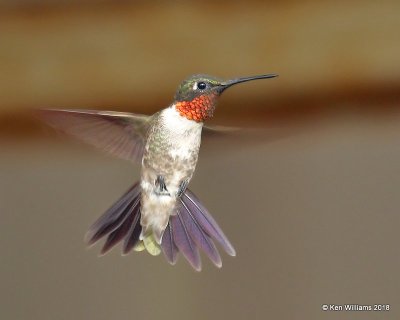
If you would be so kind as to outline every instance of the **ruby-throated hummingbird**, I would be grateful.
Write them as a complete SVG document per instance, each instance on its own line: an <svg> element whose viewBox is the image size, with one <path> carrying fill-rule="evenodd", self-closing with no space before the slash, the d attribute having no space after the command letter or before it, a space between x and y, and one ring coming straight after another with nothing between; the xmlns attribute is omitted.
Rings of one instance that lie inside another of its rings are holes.
<svg viewBox="0 0 400 320"><path fill-rule="evenodd" d="M73 110L62 110L48 109L40 111L40 117L54 127L81 139L88 143L101 148L121 158L141 162L141 180L135 184L91 226L86 235L88 244L93 244L103 237L107 237L101 251L103 255L119 242L123 240L123 254L127 254L132 249L139 251L146 250L153 255L158 255L162 250L169 263L175 264L178 252L182 253L195 270L201 271L201 263L198 248L202 249L217 267L222 267L221 257L213 241L218 242L228 255L235 256L235 250L216 222L194 194L187 187L193 175L197 163L202 131L214 131L212 127L204 126L204 122L213 116L217 101L222 92L233 85L247 81L277 77L274 73L224 81L207 75L195 75L188 78L180 84L172 104L151 116L107 111Z"/></svg>

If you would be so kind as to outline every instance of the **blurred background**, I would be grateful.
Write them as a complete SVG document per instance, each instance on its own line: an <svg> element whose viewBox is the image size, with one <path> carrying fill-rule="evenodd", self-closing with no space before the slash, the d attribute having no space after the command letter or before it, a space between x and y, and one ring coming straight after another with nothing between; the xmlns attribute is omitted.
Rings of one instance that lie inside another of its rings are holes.
<svg viewBox="0 0 400 320"><path fill-rule="evenodd" d="M398 319L400 281L399 236L400 182L400 2L395 0L373 1L212 1L0 0L0 319L255 319ZM223 256L223 269L217 269L203 257L203 272L195 273L181 256L176 266L170 266L162 258L136 253L121 258L119 248L98 259L99 246L86 250L82 239L87 227L118 198L139 176L139 168L58 134L32 119L28 111L39 107L104 109L150 114L170 104L179 81L191 74L206 73L226 78L273 72L280 78L244 84L226 92L220 101L213 124L266 128L265 137L256 144L231 141L231 151L217 141L203 146L197 171L190 185L213 214L236 248L238 257ZM322 304L391 304L389 312L323 312Z"/></svg>

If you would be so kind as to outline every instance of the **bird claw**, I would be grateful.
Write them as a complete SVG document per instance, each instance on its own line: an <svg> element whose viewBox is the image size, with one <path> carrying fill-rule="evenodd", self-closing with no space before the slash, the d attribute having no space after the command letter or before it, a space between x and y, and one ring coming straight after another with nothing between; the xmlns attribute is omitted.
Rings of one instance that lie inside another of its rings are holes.
<svg viewBox="0 0 400 320"><path fill-rule="evenodd" d="M156 189L155 193L158 195L166 195L170 196L170 194L166 186L164 177L162 175L158 175L156 180L155 181L155 185L157 189Z"/></svg>
<svg viewBox="0 0 400 320"><path fill-rule="evenodd" d="M181 197L181 195L185 192L187 187L189 183L189 180L186 179L184 180L180 183L179 189L177 193L177 197Z"/></svg>

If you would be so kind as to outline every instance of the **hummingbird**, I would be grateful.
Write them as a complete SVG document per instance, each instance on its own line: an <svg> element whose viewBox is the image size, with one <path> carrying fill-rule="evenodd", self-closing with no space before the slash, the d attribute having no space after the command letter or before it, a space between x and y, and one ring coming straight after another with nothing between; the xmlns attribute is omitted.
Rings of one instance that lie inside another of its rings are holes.
<svg viewBox="0 0 400 320"><path fill-rule="evenodd" d="M220 128L206 126L204 123L213 116L218 99L225 90L236 84L254 80L274 78L277 74L268 74L224 80L212 76L200 74L190 76L180 84L170 105L151 116L120 112L71 109L43 109L39 111L40 118L56 129L80 139L115 156L141 164L141 178L132 187L101 216L94 222L85 235L86 242L91 245L105 237L100 254L105 254L118 243L122 241L122 254L127 254L131 251L146 251L152 255L159 255L162 251L168 263L175 265L179 251L196 271L201 271L200 249L208 256L215 266L222 267L222 259L214 242L219 244L229 256L236 256L235 249L209 212L192 191L187 188L195 170L199 152L202 134L217 132Z"/></svg>

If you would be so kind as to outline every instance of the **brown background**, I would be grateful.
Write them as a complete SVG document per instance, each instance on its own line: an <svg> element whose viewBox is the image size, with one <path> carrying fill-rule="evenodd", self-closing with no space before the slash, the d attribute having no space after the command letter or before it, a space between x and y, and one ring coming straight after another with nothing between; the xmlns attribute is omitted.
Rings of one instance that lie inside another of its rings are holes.
<svg viewBox="0 0 400 320"><path fill-rule="evenodd" d="M280 3L251 1L225 2L204 1L170 2L96 1L9 1L0 2L0 319L399 319L399 271L400 145L399 113L400 89L400 3L396 1L284 1ZM162 259L136 253L122 258L118 248L102 258L97 257L98 247L85 251L83 236L87 226L128 188L139 177L139 168L58 135L32 120L26 111L38 107L74 107L131 111L149 114L170 103L177 84L188 75L199 72L228 77L274 72L281 74L277 79L246 84L226 92L221 100L214 123L249 126L263 126L269 130L257 144L241 141L228 150L225 143L216 141L204 146L191 187L211 211L236 247L237 258L223 256L223 268L218 270L205 260L202 273L195 273L181 257L173 268ZM322 312L321 304L377 304L391 304L390 312Z"/></svg>

